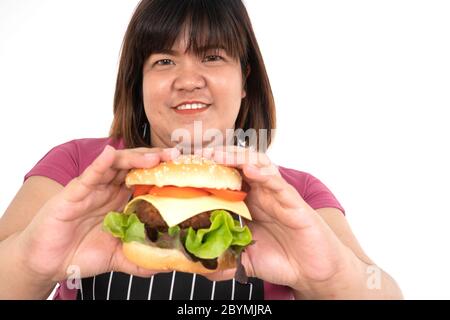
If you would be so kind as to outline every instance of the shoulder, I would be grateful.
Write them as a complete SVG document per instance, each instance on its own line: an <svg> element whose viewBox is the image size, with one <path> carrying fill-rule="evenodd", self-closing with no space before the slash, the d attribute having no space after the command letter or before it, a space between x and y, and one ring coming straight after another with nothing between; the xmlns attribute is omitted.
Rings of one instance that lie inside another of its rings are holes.
<svg viewBox="0 0 450 320"><path fill-rule="evenodd" d="M85 168L102 152L104 148L108 145L112 146L117 149L123 149L123 141L112 138L104 137L106 138L85 138L72 140L66 143L71 145L73 154L77 155L79 162L80 172L84 171Z"/></svg>
<svg viewBox="0 0 450 320"><path fill-rule="evenodd" d="M76 139L69 141L61 145L70 144L79 151L86 152L101 151L106 145L110 145L118 149L123 149L123 141L109 137L103 137L101 138L84 138Z"/></svg>
<svg viewBox="0 0 450 320"><path fill-rule="evenodd" d="M106 145L110 145L117 149L123 149L123 144L122 140L118 140L113 138L104 137L102 138L83 138L71 140L57 146L53 148L50 152L56 155L69 155L78 165L81 172L99 155L106 146Z"/></svg>
<svg viewBox="0 0 450 320"><path fill-rule="evenodd" d="M90 165L95 158L99 155L106 145L110 145L118 149L123 149L123 141L112 138L107 137L103 138L84 138L71 140L58 145L50 149L25 176L24 180L31 176L36 175L45 176L58 182L64 186L72 179L80 175L86 167Z"/></svg>
<svg viewBox="0 0 450 320"><path fill-rule="evenodd" d="M316 209L328 207L332 207L337 208L344 212L343 208L335 196L327 186L320 179L309 173L286 167L278 166L279 171L283 178L296 189L301 196L312 208Z"/></svg>
<svg viewBox="0 0 450 320"><path fill-rule="evenodd" d="M305 196L310 186L314 181L318 180L316 177L309 173L291 168L284 167L282 166L278 166L279 171L282 176L286 181L297 189L302 196Z"/></svg>

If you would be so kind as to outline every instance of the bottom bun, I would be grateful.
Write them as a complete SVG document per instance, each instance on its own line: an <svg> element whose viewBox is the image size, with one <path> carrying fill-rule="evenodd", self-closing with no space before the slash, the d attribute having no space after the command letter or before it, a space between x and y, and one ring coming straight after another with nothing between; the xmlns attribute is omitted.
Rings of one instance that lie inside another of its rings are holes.
<svg viewBox="0 0 450 320"><path fill-rule="evenodd" d="M228 250L218 258L218 267L213 270L205 268L200 262L194 262L186 257L184 253L177 249L164 249L147 245L137 242L124 242L122 249L126 258L137 265L145 269L166 271L173 270L182 272L203 274L216 272L234 268L236 267L236 260L234 255Z"/></svg>

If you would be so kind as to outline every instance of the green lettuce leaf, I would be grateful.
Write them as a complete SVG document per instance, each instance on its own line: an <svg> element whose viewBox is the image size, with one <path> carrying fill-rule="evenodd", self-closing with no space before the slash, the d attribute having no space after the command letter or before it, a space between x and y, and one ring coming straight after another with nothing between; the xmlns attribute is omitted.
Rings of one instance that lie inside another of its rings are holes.
<svg viewBox="0 0 450 320"><path fill-rule="evenodd" d="M103 221L103 230L104 230L110 233L115 237L120 238L124 242L128 242L135 241L145 243L146 238L144 225L138 218L135 214L127 215L113 211L108 213L105 217Z"/></svg>
<svg viewBox="0 0 450 320"><path fill-rule="evenodd" d="M174 237L175 237L179 234L181 230L179 226L177 226L179 225L168 228L168 232L169 236Z"/></svg>
<svg viewBox="0 0 450 320"><path fill-rule="evenodd" d="M233 219L233 218L226 210L214 210L211 214L210 218L211 224L208 229L199 229L196 231L190 227L188 230L185 241L185 248L192 254L203 259L213 259L218 257L230 247L242 249L252 242L252 236L250 231L247 226L240 227L239 222Z"/></svg>

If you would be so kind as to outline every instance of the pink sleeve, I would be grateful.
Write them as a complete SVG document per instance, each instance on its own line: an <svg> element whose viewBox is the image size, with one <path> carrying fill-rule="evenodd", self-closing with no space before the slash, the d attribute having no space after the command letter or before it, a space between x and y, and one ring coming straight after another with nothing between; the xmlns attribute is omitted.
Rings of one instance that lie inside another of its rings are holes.
<svg viewBox="0 0 450 320"><path fill-rule="evenodd" d="M344 209L337 199L325 184L320 181L319 179L308 173L292 169L279 166L279 170L284 179L295 188L304 200L314 209L329 207L340 209L345 214Z"/></svg>
<svg viewBox="0 0 450 320"><path fill-rule="evenodd" d="M317 209L321 208L330 207L339 209L345 215L345 210L334 195L324 183L323 183L317 178L309 174L307 178L306 189L304 199L313 209Z"/></svg>
<svg viewBox="0 0 450 320"><path fill-rule="evenodd" d="M31 176L45 176L59 183L64 186L71 180L79 175L78 154L74 141L70 141L53 148L41 159L37 163L24 177L24 181Z"/></svg>

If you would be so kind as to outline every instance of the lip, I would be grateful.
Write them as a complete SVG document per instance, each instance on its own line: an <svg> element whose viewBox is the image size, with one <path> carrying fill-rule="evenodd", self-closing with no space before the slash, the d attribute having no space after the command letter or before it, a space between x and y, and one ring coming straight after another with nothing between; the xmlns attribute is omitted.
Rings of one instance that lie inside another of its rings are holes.
<svg viewBox="0 0 450 320"><path fill-rule="evenodd" d="M211 103L207 103L202 101L192 100L194 101L185 101L180 103L173 107L174 108L176 108L182 105L187 104L204 104L209 106L210 104Z"/></svg>
<svg viewBox="0 0 450 320"><path fill-rule="evenodd" d="M172 108L175 112L181 115L190 115L200 113L205 111L208 110L211 105L211 104L206 103L201 101L186 101L179 104ZM207 107L199 109L192 109L178 110L177 107L185 104L203 104L207 105Z"/></svg>

